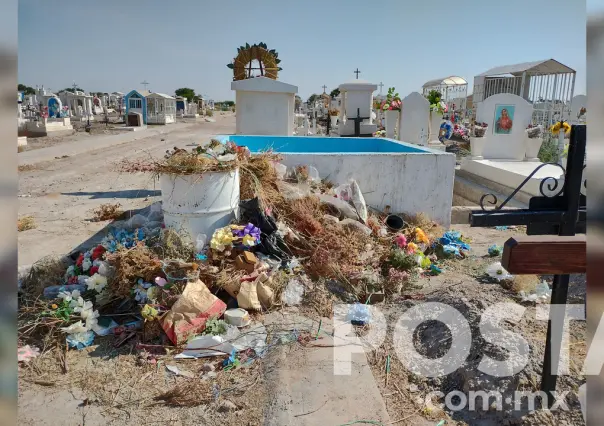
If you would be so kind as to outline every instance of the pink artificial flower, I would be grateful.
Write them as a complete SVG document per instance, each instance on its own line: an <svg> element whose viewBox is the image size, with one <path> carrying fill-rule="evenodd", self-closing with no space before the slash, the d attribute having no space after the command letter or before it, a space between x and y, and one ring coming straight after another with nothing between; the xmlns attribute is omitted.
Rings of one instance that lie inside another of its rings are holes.
<svg viewBox="0 0 604 426"><path fill-rule="evenodd" d="M407 246L407 242L406 237L402 234L398 234L395 238L395 240L394 240L397 246L402 249L403 248Z"/></svg>

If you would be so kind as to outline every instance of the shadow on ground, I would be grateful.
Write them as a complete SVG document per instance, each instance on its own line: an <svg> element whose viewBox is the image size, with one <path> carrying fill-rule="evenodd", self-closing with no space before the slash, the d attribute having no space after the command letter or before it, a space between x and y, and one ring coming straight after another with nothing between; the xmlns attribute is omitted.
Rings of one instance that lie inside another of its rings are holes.
<svg viewBox="0 0 604 426"><path fill-rule="evenodd" d="M120 191L78 192L62 193L62 195L73 196L87 196L91 199L102 199L125 198L141 198L152 197L161 195L161 190L140 190L124 190Z"/></svg>

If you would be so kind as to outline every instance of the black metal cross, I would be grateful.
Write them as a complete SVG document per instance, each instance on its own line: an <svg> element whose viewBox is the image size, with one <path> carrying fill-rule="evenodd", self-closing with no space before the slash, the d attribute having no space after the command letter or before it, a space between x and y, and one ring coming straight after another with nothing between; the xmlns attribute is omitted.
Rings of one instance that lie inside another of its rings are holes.
<svg viewBox="0 0 604 426"><path fill-rule="evenodd" d="M354 136L357 137L364 136L368 136L366 135L361 135L360 132L360 123L364 120L368 119L370 117L360 117L360 108L357 108L357 117L352 118L348 116L348 119L354 121Z"/></svg>
<svg viewBox="0 0 604 426"><path fill-rule="evenodd" d="M323 94L327 93L326 92L326 90L327 86L325 85L322 86L323 90Z"/></svg>
<svg viewBox="0 0 604 426"><path fill-rule="evenodd" d="M354 72L356 75L356 79L358 79L358 75L362 72L358 70L358 66L355 72L354 70Z"/></svg>
<svg viewBox="0 0 604 426"><path fill-rule="evenodd" d="M548 163L538 166L505 201L491 211L484 207L485 200L492 205L497 205L497 198L492 194L486 194L481 197L480 204L482 209L470 212L470 226L475 227L485 227L505 225L527 225L527 235L552 235L569 236L586 232L586 181L584 176L586 141L586 125L572 125L571 130L566 171L560 164ZM542 375L541 390L549 394L556 389L557 373L558 369L561 337L563 330L564 310L552 308L548 325ZM563 183L553 177L545 177L540 184L541 196L530 198L529 209L501 210L530 179L536 172L547 164L560 167L565 173ZM570 275L554 275L551 299L551 305L566 305ZM545 186L549 192L548 196L544 191ZM554 401L548 398L550 406ZM557 338L552 341L553 334Z"/></svg>

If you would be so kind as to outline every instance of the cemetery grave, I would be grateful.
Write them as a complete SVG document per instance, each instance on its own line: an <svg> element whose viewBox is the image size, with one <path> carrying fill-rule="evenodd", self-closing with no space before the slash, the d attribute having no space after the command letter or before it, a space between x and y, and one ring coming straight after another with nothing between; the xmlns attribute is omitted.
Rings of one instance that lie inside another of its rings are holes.
<svg viewBox="0 0 604 426"><path fill-rule="evenodd" d="M401 99L394 87L374 105L375 84L357 79L340 85L337 104L325 98L295 115L297 87L277 80L280 60L264 43L241 46L231 65L237 109L234 132L170 148L163 156L130 156L114 165L111 173L145 174L159 181L160 201L122 214L116 204L101 208L113 217L99 233L65 256L43 259L21 272L19 316L20 375L30 388L53 385L62 390L72 382L95 417L102 409L124 423L153 417L165 422L177 409L180 417L208 424L259 424L269 412L277 418L287 415L273 403L280 398L307 400L291 391L300 384L274 382L273 374L285 361L332 346L335 303L348 303L346 319L377 306L392 324L406 311L427 301L454 306L469 322L471 335L467 358L459 369L440 378L423 378L394 357L397 347L391 337L362 357L368 388L381 395L366 395L373 424L437 422L472 424L479 420L540 425L544 415L559 423L581 423L578 389L584 381L579 366L585 354L585 324L570 324L573 342L571 374L557 378L549 369L555 357L551 324L534 319L538 303L565 304L571 286L580 289L573 297L584 304L584 278L568 275L583 272L581 258L557 268L536 254L535 244L548 244L548 239L524 241L518 233L571 235L584 231L585 209L584 181L585 125L573 124L568 148L568 167L536 162L542 128L533 130L534 107L519 94L495 93L480 100L472 125L455 117L457 100L435 92L451 85L463 91L463 82L440 79ZM526 338L530 351L526 368L516 375L493 377L476 370L483 354L505 359L505 350L482 337L477 323L488 306L503 301L518 302L529 308L526 315L514 321L515 330ZM483 390L508 393L514 390L568 390L570 411L492 409L451 411L424 403L431 392ZM197 105L166 95L134 90L123 97L126 117L140 127L152 122L166 124L197 113ZM427 360L444 356L453 334L434 321L421 324L412 342ZM484 192L476 203L483 209L467 215L471 227L450 225L453 200L495 185L497 191ZM296 368L310 371L307 388L323 391L333 385L314 364L295 365L290 380L298 383ZM472 149L456 171L456 157L445 150L454 133ZM550 252L562 263L565 250L582 251L581 240L556 239ZM355 319L357 335L374 327L374 319ZM350 414L332 397L328 411L342 417ZM318 420L321 409L294 414ZM477 188L462 180L471 175L482 185ZM81 96L76 90L68 102L76 107ZM327 136L317 122L321 113L325 119ZM505 193L505 201L498 205L495 192Z"/></svg>

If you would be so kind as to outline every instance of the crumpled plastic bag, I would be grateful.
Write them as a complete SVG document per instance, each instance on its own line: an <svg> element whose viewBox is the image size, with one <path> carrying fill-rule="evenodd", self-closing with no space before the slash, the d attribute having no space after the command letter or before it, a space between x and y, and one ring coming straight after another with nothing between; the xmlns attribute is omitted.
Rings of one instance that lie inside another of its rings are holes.
<svg viewBox="0 0 604 426"><path fill-rule="evenodd" d="M292 278L288 283L283 294L282 299L285 304L289 306L295 306L301 304L304 293L304 287L302 283L296 278Z"/></svg>
<svg viewBox="0 0 604 426"><path fill-rule="evenodd" d="M285 176L287 172L287 166L278 162L273 162L272 164L279 179L283 179Z"/></svg>
<svg viewBox="0 0 604 426"><path fill-rule="evenodd" d="M514 279L512 275L504 269L500 262L495 262L487 267L486 272L490 277L496 279L497 281Z"/></svg>
<svg viewBox="0 0 604 426"><path fill-rule="evenodd" d="M368 213L367 206L359 186L355 180L351 178L350 182L352 202L363 223L366 223L368 218Z"/></svg>

